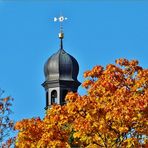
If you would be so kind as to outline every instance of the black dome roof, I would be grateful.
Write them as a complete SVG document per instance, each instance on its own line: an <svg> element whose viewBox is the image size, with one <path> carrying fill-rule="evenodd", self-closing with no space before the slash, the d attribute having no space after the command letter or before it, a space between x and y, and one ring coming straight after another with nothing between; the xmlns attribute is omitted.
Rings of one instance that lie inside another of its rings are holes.
<svg viewBox="0 0 148 148"><path fill-rule="evenodd" d="M79 71L79 67L78 63L75 58L66 52L65 53L64 49L60 49L60 50L51 56L47 61L44 66L44 72L46 80L46 81L59 80L78 81L77 80L77 76Z"/></svg>

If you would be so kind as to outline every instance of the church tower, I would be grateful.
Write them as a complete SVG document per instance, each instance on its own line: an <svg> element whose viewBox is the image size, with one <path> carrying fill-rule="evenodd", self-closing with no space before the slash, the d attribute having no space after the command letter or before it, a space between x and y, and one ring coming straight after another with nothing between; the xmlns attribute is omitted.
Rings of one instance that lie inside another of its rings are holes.
<svg viewBox="0 0 148 148"><path fill-rule="evenodd" d="M59 34L60 44L60 49L55 53L51 56L49 58L46 62L44 66L44 68L45 82L41 85L45 88L46 96L46 105L45 109L46 109L50 108L52 104L56 103L57 104L63 105L65 102L65 97L66 95L69 91L76 92L81 83L77 80L77 78L79 70L79 66L77 60L72 56L65 51L63 47L63 42L64 34L62 28L62 24L60 27L61 29ZM60 23L65 19L62 15L61 17L58 18Z"/></svg>

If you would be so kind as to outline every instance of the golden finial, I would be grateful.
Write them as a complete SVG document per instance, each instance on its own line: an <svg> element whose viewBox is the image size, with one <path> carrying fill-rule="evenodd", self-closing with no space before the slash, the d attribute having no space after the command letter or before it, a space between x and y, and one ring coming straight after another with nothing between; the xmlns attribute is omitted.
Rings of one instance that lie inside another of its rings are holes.
<svg viewBox="0 0 148 148"><path fill-rule="evenodd" d="M61 15L61 16L57 18L58 17L54 17L54 22L58 22L56 21L60 22L60 29L59 38L62 39L64 38L63 27L63 23L62 25L63 21L67 20L67 17L65 17Z"/></svg>
<svg viewBox="0 0 148 148"><path fill-rule="evenodd" d="M57 18L58 17L54 17L54 22L58 22L56 21L60 22L60 30L59 37L61 41L60 44L60 49L63 49L63 43L62 39L64 38L63 27L63 23L62 25L63 21L67 20L67 17L65 17L61 15L61 16Z"/></svg>

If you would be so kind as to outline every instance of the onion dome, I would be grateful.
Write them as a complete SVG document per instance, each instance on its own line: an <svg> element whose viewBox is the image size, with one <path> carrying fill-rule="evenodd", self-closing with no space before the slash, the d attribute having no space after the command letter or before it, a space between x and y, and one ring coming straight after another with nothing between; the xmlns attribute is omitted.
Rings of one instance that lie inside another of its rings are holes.
<svg viewBox="0 0 148 148"><path fill-rule="evenodd" d="M79 70L79 66L78 63L75 58L66 52L65 53L64 49L60 49L59 51L54 54L50 57L49 58L45 64L44 67L44 72L46 80L68 80L72 81L72 80L76 81L77 79L78 74Z"/></svg>
<svg viewBox="0 0 148 148"><path fill-rule="evenodd" d="M59 37L61 41L60 45L60 49L48 59L44 66L44 72L46 81L62 80L73 81L77 81L79 83L77 79L78 74L79 70L79 66L77 60L72 56L66 52L63 48L63 44L62 40L64 36L64 34L63 33L59 33Z"/></svg>

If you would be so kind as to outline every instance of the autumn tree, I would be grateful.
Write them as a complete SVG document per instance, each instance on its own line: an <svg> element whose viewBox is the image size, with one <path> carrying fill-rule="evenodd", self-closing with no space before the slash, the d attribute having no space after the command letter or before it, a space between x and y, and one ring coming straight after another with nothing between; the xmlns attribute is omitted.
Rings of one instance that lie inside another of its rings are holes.
<svg viewBox="0 0 148 148"><path fill-rule="evenodd" d="M16 147L21 148L32 147L36 148L37 147L42 148L49 147L81 147L96 148L101 147L108 148L127 147L131 148L144 147L146 148L148 145L148 69L144 69L138 65L138 61L134 60L129 61L125 59L118 59L115 64L108 64L105 69L101 66L96 66L91 70L85 72L84 75L85 80L82 85L87 91L86 95L81 96L77 93L70 92L65 99L67 103L62 106L54 104L51 109L48 110L43 120L39 118L25 119L19 122L15 126L16 130L20 130L19 131L16 142Z"/></svg>
<svg viewBox="0 0 148 148"><path fill-rule="evenodd" d="M10 138L10 134L12 130L13 132L14 123L12 119L10 118L10 114L12 113L11 109L13 98L9 97L3 97L5 98L0 98L0 143L0 147L5 148L7 147L8 148L13 144L15 139L14 137L12 138ZM0 97L1 97L4 92L4 91L0 89Z"/></svg>

